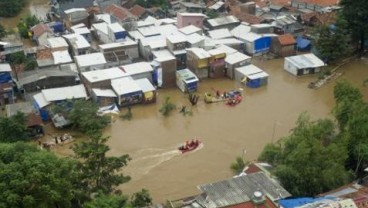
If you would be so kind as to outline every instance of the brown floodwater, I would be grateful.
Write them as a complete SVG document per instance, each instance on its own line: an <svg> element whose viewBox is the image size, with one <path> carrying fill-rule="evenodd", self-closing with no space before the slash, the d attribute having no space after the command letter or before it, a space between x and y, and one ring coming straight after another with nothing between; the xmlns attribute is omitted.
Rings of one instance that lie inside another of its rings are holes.
<svg viewBox="0 0 368 208"><path fill-rule="evenodd" d="M17 16L9 18L4 18L0 17L0 21L3 26L7 29L12 29L16 28L17 24L19 23L20 19L25 17L29 14L34 15L40 19L41 20L42 20L46 19L46 15L49 10L49 0L30 0L29 2L22 10Z"/></svg>
<svg viewBox="0 0 368 208"><path fill-rule="evenodd" d="M184 116L177 110L168 117L163 117L158 111L165 97L169 96L178 108L183 105L190 106L187 96L177 89L159 90L157 104L136 106L132 108L133 117L131 121L122 120L116 116L113 124L104 131L105 135L112 136L108 143L111 149L109 154L116 155L129 154L132 158L127 167L123 169L123 173L132 176L131 182L119 186L124 194L130 194L144 188L149 190L155 202L163 202L168 199L175 199L199 193L196 186L228 178L233 176L229 167L235 157L243 155L246 160L252 161L256 159L266 144L275 141L279 138L288 135L300 113L307 111L313 119L331 117L330 113L334 104L333 95L334 80L315 91L306 87L309 83L316 80L317 75L302 77L295 77L283 70L283 59L267 61L254 60L255 64L270 74L268 86L257 89L244 88L245 99L237 106L231 107L221 103L206 104L203 100L203 92L218 90L228 90L243 87L229 79L204 80L200 84L198 94L202 96L196 107L192 107L193 116ZM361 89L366 99L368 99L368 90L361 85L368 76L368 60L360 60L347 64L338 70L345 73L338 80L346 79ZM204 144L202 148L190 153L180 154L176 149L181 143L190 138L200 138ZM70 145L56 147L56 152L62 155L71 155ZM123 108L122 113L127 110Z"/></svg>

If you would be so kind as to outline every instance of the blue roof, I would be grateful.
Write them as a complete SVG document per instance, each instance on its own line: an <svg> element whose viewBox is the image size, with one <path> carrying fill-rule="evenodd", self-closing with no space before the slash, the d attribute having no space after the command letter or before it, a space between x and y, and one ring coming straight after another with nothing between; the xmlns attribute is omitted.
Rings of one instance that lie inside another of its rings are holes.
<svg viewBox="0 0 368 208"><path fill-rule="evenodd" d="M307 39L305 39L299 36L296 41L297 41L297 48L302 49L306 49L310 47L311 43L311 41Z"/></svg>
<svg viewBox="0 0 368 208"><path fill-rule="evenodd" d="M281 199L279 202L282 207L287 208L293 208L301 206L307 204L317 202L323 200L329 199L330 200L336 200L336 198L334 197L321 197L317 198L307 197L301 197L299 198L285 199Z"/></svg>

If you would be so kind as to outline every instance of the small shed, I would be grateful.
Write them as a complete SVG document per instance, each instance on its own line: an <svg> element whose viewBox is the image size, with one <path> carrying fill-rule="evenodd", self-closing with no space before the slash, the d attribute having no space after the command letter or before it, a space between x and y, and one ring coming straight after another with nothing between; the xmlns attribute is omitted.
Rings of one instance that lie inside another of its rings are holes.
<svg viewBox="0 0 368 208"><path fill-rule="evenodd" d="M235 68L249 64L250 64L251 60L251 57L239 52L235 52L235 53L229 55L225 57L226 70L226 74L229 78L234 79Z"/></svg>
<svg viewBox="0 0 368 208"><path fill-rule="evenodd" d="M139 86L141 89L143 93L143 103L147 104L150 103L154 103L156 100L156 89L148 79L144 78L142 79L140 79L136 80L136 82Z"/></svg>
<svg viewBox="0 0 368 208"><path fill-rule="evenodd" d="M170 87L174 87L176 84L176 78L177 62L176 58L172 55L170 51L166 50L161 50L157 51L153 51L154 60L150 63L154 69L153 78L153 83L159 87L166 88Z"/></svg>
<svg viewBox="0 0 368 208"><path fill-rule="evenodd" d="M111 85L113 90L118 97L118 105L124 107L124 106L128 106L136 104L141 103L143 98L143 94L142 90L135 80L134 80L130 77L123 77L123 78L111 80L112 84Z"/></svg>
<svg viewBox="0 0 368 208"><path fill-rule="evenodd" d="M285 57L295 55L296 51L296 41L292 35L290 34L283 34L285 35L280 35L276 37L272 38L272 42L271 46L270 51L278 56L283 57Z"/></svg>
<svg viewBox="0 0 368 208"><path fill-rule="evenodd" d="M207 52L212 56L209 59L209 77L211 78L215 78L224 77L225 75L225 62L226 54L224 51L217 49L213 49Z"/></svg>
<svg viewBox="0 0 368 208"><path fill-rule="evenodd" d="M261 35L251 32L250 32L245 35L244 35L242 39L245 43L245 52L248 54L253 55L259 53L268 52L270 48L271 42L271 37L273 36L277 36L274 34L269 34Z"/></svg>
<svg viewBox="0 0 368 208"><path fill-rule="evenodd" d="M207 51L202 48L189 48L191 49L187 49L187 67L191 70L196 74L198 78L202 79L204 78L208 78L208 75L209 59L211 56Z"/></svg>
<svg viewBox="0 0 368 208"><path fill-rule="evenodd" d="M290 73L294 75L299 76L307 74L313 74L320 71L320 68L326 64L316 56L314 54L310 53L311 54L306 54L287 57L285 58L284 65L284 69Z"/></svg>
<svg viewBox="0 0 368 208"><path fill-rule="evenodd" d="M91 96L94 102L98 104L101 107L110 106L114 104L117 98L117 97L113 90L111 89L104 89L94 88L93 90L92 88Z"/></svg>
<svg viewBox="0 0 368 208"><path fill-rule="evenodd" d="M243 83L248 87L252 88L256 88L267 85L268 81L268 74L259 68L254 65L250 64L245 66L239 67L235 69L235 80L239 82Z"/></svg>
<svg viewBox="0 0 368 208"><path fill-rule="evenodd" d="M191 71L188 69L183 69L176 72L176 81L177 85L182 92L187 93L191 93L196 91L198 86L198 82L199 80L197 76Z"/></svg>

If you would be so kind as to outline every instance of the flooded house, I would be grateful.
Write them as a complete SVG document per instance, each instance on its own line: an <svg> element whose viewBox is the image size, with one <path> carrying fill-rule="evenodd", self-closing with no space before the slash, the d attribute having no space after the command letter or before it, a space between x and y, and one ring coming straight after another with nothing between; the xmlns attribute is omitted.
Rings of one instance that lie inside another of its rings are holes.
<svg viewBox="0 0 368 208"><path fill-rule="evenodd" d="M72 55L75 56L87 54L89 53L91 49L91 45L88 42L82 35L78 34L70 34L62 36L65 38L69 45L69 50L70 50Z"/></svg>
<svg viewBox="0 0 368 208"><path fill-rule="evenodd" d="M15 115L18 113L23 113L25 117L25 124L27 128L27 133L29 137L36 137L44 134L44 130L43 127L44 125L41 118L37 113L37 111L31 102L18 102L20 103L9 104L5 106L6 113L7 117L10 117Z"/></svg>
<svg viewBox="0 0 368 208"><path fill-rule="evenodd" d="M198 78L193 72L188 69L184 69L176 71L176 82L177 86L182 92L187 93L191 93L196 91L198 87L198 83L199 79Z"/></svg>
<svg viewBox="0 0 368 208"><path fill-rule="evenodd" d="M93 89L111 89L111 80L116 79L117 79L128 76L128 74L117 67L113 67L115 68L109 68L107 69L84 72L81 73L81 81L85 86L87 90L88 93L91 94Z"/></svg>
<svg viewBox="0 0 368 208"><path fill-rule="evenodd" d="M52 115L51 109L53 104L58 104L68 100L75 99L87 99L87 94L84 85L79 85L71 86L59 88L45 89L43 90L39 93L34 95L33 98L33 103L37 110L43 121L45 121L49 120L50 116L51 113Z"/></svg>
<svg viewBox="0 0 368 208"><path fill-rule="evenodd" d="M209 59L211 56L207 51L202 48L191 48L187 49L187 67L200 79L208 78L209 76Z"/></svg>
<svg viewBox="0 0 368 208"><path fill-rule="evenodd" d="M137 83L137 82L130 77L122 77L124 78L115 79L111 81L111 85L113 90L118 97L118 105L122 107L130 106L132 105L141 103L143 99L143 93L141 88Z"/></svg>
<svg viewBox="0 0 368 208"><path fill-rule="evenodd" d="M82 73L82 72L95 70L104 69L106 64L107 64L106 60L103 54L104 53L90 53L92 54L79 55L74 57L75 61L76 64L79 72Z"/></svg>
<svg viewBox="0 0 368 208"><path fill-rule="evenodd" d="M297 21L297 19L290 15L283 15L285 16L280 16L276 18L272 25L276 27L282 34L286 34L290 33L291 34L295 37L301 35L303 35L304 31L304 29L302 25Z"/></svg>
<svg viewBox="0 0 368 208"><path fill-rule="evenodd" d="M169 50L160 50L158 51L153 51L153 60L151 64L154 70L153 77L153 83L159 87L165 88L174 87L176 84L176 79L177 61L176 59Z"/></svg>
<svg viewBox="0 0 368 208"><path fill-rule="evenodd" d="M29 71L24 72L18 76L18 80L16 82L17 87L26 97L28 93L29 94L45 89L72 86L78 84L79 77L77 72L69 69L61 69L55 68L53 69L40 69Z"/></svg>
<svg viewBox="0 0 368 208"><path fill-rule="evenodd" d="M245 44L244 52L250 55L256 55L261 53L265 53L269 51L271 44L272 37L277 35L273 34L259 34L251 32L241 36L240 38Z"/></svg>
<svg viewBox="0 0 368 208"><path fill-rule="evenodd" d="M285 70L294 75L299 76L307 74L313 74L319 72L321 67L325 66L325 63L316 56L314 54L310 53L311 54L306 54L287 57L285 58L284 63L284 70Z"/></svg>
<svg viewBox="0 0 368 208"><path fill-rule="evenodd" d="M138 62L130 64L117 67L122 70L124 72L128 74L132 77L131 78L135 80L145 78L149 80L152 84L153 79L152 74L153 76L153 69L149 62Z"/></svg>
<svg viewBox="0 0 368 208"><path fill-rule="evenodd" d="M235 75L235 68L242 66L247 65L251 63L251 57L239 52L237 52L226 56L225 60L226 68L226 74L230 79L234 79Z"/></svg>
<svg viewBox="0 0 368 208"><path fill-rule="evenodd" d="M117 100L117 96L112 89L107 89L93 88L90 94L91 97L94 102L98 104L99 108L100 107L110 106L115 104Z"/></svg>
<svg viewBox="0 0 368 208"><path fill-rule="evenodd" d="M212 78L217 78L224 77L225 75L225 62L226 54L224 51L217 49L213 49L208 51L211 57L209 59L209 77Z"/></svg>
<svg viewBox="0 0 368 208"><path fill-rule="evenodd" d="M170 52L176 57L177 61L177 67L178 69L182 69L186 67L186 44L186 40L187 42L185 35L173 34L174 35L169 35L166 37L167 43L167 47Z"/></svg>
<svg viewBox="0 0 368 208"><path fill-rule="evenodd" d="M197 186L201 193L197 195L169 202L174 207L182 207L184 206L189 208L200 207L238 208L243 207L251 208L264 207L274 208L279 207L278 201L281 199L286 198L292 195L286 190L275 180L262 172L256 172L215 182ZM248 187L245 190L244 187Z"/></svg>
<svg viewBox="0 0 368 208"><path fill-rule="evenodd" d="M267 85L269 75L261 69L256 66L252 64L247 65L239 67L235 69L235 74L234 78L236 81L241 83L250 88L259 88L259 87Z"/></svg>
<svg viewBox="0 0 368 208"><path fill-rule="evenodd" d="M50 29L48 25L43 23L39 23L31 28L32 34L32 40L36 42L36 44L42 46L47 45L47 39L53 37L54 37L52 30Z"/></svg>
<svg viewBox="0 0 368 208"><path fill-rule="evenodd" d="M297 43L293 36L290 34L283 34L285 35L280 35L272 38L272 44L271 42L270 52L271 52L280 57L283 57L292 56L296 54L296 45Z"/></svg>
<svg viewBox="0 0 368 208"><path fill-rule="evenodd" d="M147 104L156 102L156 89L152 84L147 78L142 78L144 79L139 79L135 80L137 84L138 84L141 89L143 93L143 96L142 103Z"/></svg>

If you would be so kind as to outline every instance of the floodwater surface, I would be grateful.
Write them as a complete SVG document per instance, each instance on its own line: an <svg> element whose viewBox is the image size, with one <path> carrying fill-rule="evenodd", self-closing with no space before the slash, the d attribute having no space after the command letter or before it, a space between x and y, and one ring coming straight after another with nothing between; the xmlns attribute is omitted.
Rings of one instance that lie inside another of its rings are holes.
<svg viewBox="0 0 368 208"><path fill-rule="evenodd" d="M123 173L132 176L131 181L118 187L126 194L130 194L144 188L149 190L155 202L163 202L168 199L176 199L197 194L197 185L209 183L228 178L233 176L229 167L236 157L243 155L246 160L252 161L256 159L266 144L288 135L300 113L307 111L313 119L331 117L330 113L334 104L333 95L334 80L316 91L307 87L310 82L316 80L317 75L302 77L295 77L283 70L283 59L267 61L254 60L255 64L270 74L268 86L257 89L244 88L245 97L239 105L231 107L221 103L206 104L203 100L203 93L235 89L242 87L234 81L227 79L205 80L200 82L198 94L202 97L197 105L192 108L193 116L184 116L177 110L167 117L163 117L158 111L165 97L170 96L172 102L176 104L179 110L182 105L190 106L187 96L177 89L159 90L157 104L136 106L132 108L133 117L131 121L125 121L116 117L113 124L104 131L105 135L112 136L108 143L111 149L109 154L116 155L129 154L132 158L127 167L123 169ZM362 84L364 79L368 77L368 65L366 61L362 60L350 63L339 70L345 72L339 79L346 79L363 90L364 96L368 98L367 90ZM198 138L205 144L200 149L189 153L181 154L175 149L185 141L193 138ZM55 149L62 154L69 154L70 150L66 146ZM123 108L122 113L127 111Z"/></svg>
<svg viewBox="0 0 368 208"><path fill-rule="evenodd" d="M37 16L40 20L44 20L46 19L46 15L49 10L50 6L49 5L49 0L30 0L29 2L21 11L17 16L9 18L4 18L0 17L0 21L3 26L7 29L12 29L16 28L17 24L20 22L21 18L25 18L28 14Z"/></svg>

